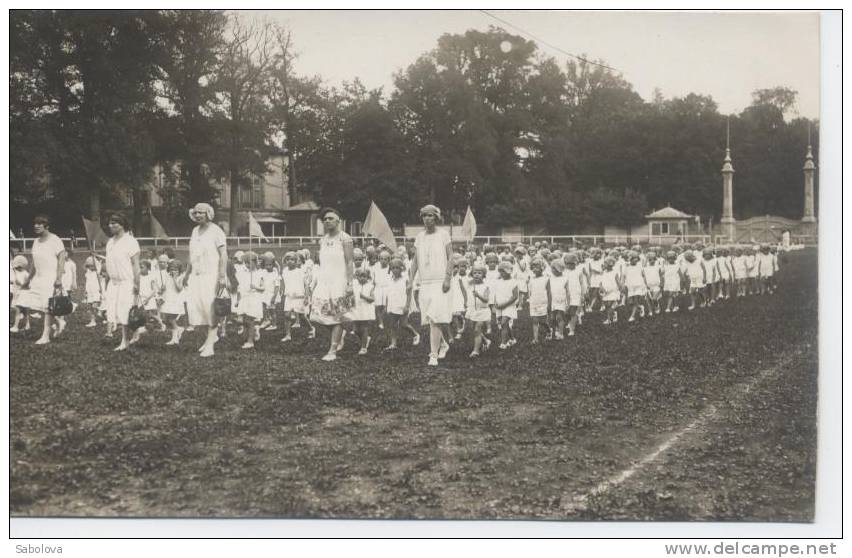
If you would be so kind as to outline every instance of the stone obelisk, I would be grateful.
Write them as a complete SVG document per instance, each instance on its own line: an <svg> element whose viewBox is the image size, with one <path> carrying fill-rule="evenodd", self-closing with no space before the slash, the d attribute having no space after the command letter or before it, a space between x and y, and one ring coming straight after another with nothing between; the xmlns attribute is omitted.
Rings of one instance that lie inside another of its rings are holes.
<svg viewBox="0 0 852 558"><path fill-rule="evenodd" d="M813 160L812 149L810 135L810 126L808 132L808 144L805 164L803 168L804 178L804 214L802 220L803 223L816 223L816 218L814 212L814 175L816 167Z"/></svg>
<svg viewBox="0 0 852 558"><path fill-rule="evenodd" d="M723 179L723 201L721 223L722 234L726 236L729 242L736 242L736 221L733 216L733 206L732 189L734 169L732 165L730 153L730 124L728 120L726 140L726 154L721 171Z"/></svg>

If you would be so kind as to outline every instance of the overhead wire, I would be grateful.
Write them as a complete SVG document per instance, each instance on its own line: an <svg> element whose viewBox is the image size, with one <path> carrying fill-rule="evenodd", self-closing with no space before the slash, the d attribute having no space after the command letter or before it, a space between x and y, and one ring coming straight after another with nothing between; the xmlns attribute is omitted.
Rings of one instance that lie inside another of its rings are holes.
<svg viewBox="0 0 852 558"><path fill-rule="evenodd" d="M559 47L512 23L491 13L486 10L477 10L482 13L504 24L550 48L556 50L562 54L589 64L608 69L622 75L622 71L610 66L593 61L566 51Z"/></svg>

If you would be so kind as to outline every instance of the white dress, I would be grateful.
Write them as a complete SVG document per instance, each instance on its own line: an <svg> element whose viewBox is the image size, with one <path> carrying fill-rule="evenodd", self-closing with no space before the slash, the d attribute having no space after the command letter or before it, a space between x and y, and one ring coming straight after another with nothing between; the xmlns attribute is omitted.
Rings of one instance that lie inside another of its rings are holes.
<svg viewBox="0 0 852 558"><path fill-rule="evenodd" d="M488 302L483 301L476 295L477 293L481 296L490 298L487 285L483 283L478 284L474 283L471 278L469 285L469 289L468 308L466 318L474 322L489 322L491 319L491 311Z"/></svg>
<svg viewBox="0 0 852 558"><path fill-rule="evenodd" d="M370 268L375 287L375 305L380 306L386 306L386 293L385 291L391 279L389 267L382 267L380 262L376 262L376 264Z"/></svg>
<svg viewBox="0 0 852 558"><path fill-rule="evenodd" d="M264 271L259 269L251 270L246 269L241 273L245 274L239 279L241 287L240 300L239 302L240 314L259 320L263 319L264 290L269 277Z"/></svg>
<svg viewBox="0 0 852 558"><path fill-rule="evenodd" d="M75 262L70 259L66 259L64 266L64 272L62 278L62 287L64 291L70 294L73 286L76 282L77 276L77 267Z"/></svg>
<svg viewBox="0 0 852 558"><path fill-rule="evenodd" d="M606 302L617 302L620 298L621 294L618 285L618 272L614 269L602 272L601 279L601 283L600 288L602 296L602 300Z"/></svg>
<svg viewBox="0 0 852 558"><path fill-rule="evenodd" d="M355 299L355 306L350 315L351 321L363 321L370 322L375 321L376 317L375 310L375 303L366 301L360 296L363 294L369 298L373 298L375 289L374 283L368 281L362 285L359 281L354 281L353 288Z"/></svg>
<svg viewBox="0 0 852 558"><path fill-rule="evenodd" d="M19 294L21 305L32 310L43 312L47 311L48 300L53 295L59 256L65 249L63 244L59 237L50 232L44 240L39 239L33 243L32 256L35 272L29 284L28 292Z"/></svg>
<svg viewBox="0 0 852 558"><path fill-rule="evenodd" d="M136 301L136 296L133 292L134 284L132 257L138 255L140 251L138 243L132 235L125 233L120 237L111 237L106 245L106 259L105 263L109 281L104 297L104 307L106 311L107 321L121 325L127 325L130 309Z"/></svg>
<svg viewBox="0 0 852 558"><path fill-rule="evenodd" d="M665 292L672 293L680 292L681 288L681 274L680 276L681 265L677 263L666 263L663 268L664 278L664 288Z"/></svg>
<svg viewBox="0 0 852 558"><path fill-rule="evenodd" d="M158 281L154 275L150 272L146 275L140 275L140 287L139 292L140 304L144 302L144 310L157 310L158 308L157 301Z"/></svg>
<svg viewBox="0 0 852 558"><path fill-rule="evenodd" d="M99 273L92 269L86 269L86 298L82 301L88 304L93 304L101 301L101 298L105 289L103 281Z"/></svg>
<svg viewBox="0 0 852 558"><path fill-rule="evenodd" d="M564 273L561 275L553 275L549 278L549 282L551 295L551 305L552 311L567 311L567 291L566 289L567 277Z"/></svg>
<svg viewBox="0 0 852 558"><path fill-rule="evenodd" d="M407 301L407 290L409 286L409 279L404 273L398 278L391 277L390 281L385 287L385 291L386 310L388 314L401 315L405 313Z"/></svg>
<svg viewBox="0 0 852 558"><path fill-rule="evenodd" d="M464 276L461 276L456 273L451 280L451 289L452 309L454 315L464 315L465 311L465 302L462 281L468 277Z"/></svg>
<svg viewBox="0 0 852 558"><path fill-rule="evenodd" d="M319 266L314 266L315 285L311 296L311 321L325 325L336 325L347 319L346 315L354 306L354 297L346 297L347 283L346 264L344 250L344 243L351 245L352 241L351 237L343 231L334 236L324 236L320 241Z"/></svg>
<svg viewBox="0 0 852 558"><path fill-rule="evenodd" d="M655 298L660 294L661 288L661 267L656 261L644 267L645 278L649 293Z"/></svg>
<svg viewBox="0 0 852 558"><path fill-rule="evenodd" d="M182 291L178 289L178 285L183 285L183 274L179 274L175 276L169 274L164 277L164 283L165 289L163 295L163 303L160 309L163 314L179 316L183 315L184 311L184 298L182 295Z"/></svg>
<svg viewBox="0 0 852 558"><path fill-rule="evenodd" d="M26 282L29 277L29 272L23 269L19 270L12 269L10 272L11 286L10 284L12 296L11 307L20 306L20 293L27 292L21 289L21 287Z"/></svg>
<svg viewBox="0 0 852 558"><path fill-rule="evenodd" d="M198 326L213 326L218 322L213 307L216 291L220 261L219 248L226 246L226 236L220 227L213 223L208 223L205 230L201 233L201 227L197 226L193 229L189 245L189 259L192 267L185 293L189 325Z"/></svg>
<svg viewBox="0 0 852 558"><path fill-rule="evenodd" d="M495 304L500 305L507 303L512 297L514 290L518 286L516 281L510 278L505 280L501 278L496 282L495 291ZM497 317L507 317L511 319L518 319L517 304L512 304L507 307L502 309L496 309L496 313Z"/></svg>
<svg viewBox="0 0 852 558"><path fill-rule="evenodd" d="M542 275L537 277L534 276L529 279L529 311L531 317L539 317L546 316L548 312L547 286L549 279L546 275Z"/></svg>
<svg viewBox="0 0 852 558"><path fill-rule="evenodd" d="M686 271L690 284L690 289L703 288L705 285L705 281L704 268L700 260L695 260L692 262L687 262Z"/></svg>
<svg viewBox="0 0 852 558"><path fill-rule="evenodd" d="M284 300L283 307L284 312L295 312L301 314L306 314L306 302L305 273L303 269L297 267L292 269L286 268L282 271L282 276L281 280Z"/></svg>
<svg viewBox="0 0 852 558"><path fill-rule="evenodd" d="M602 260L598 259L590 259L589 262L589 266L590 276L589 278L590 288L599 288L601 284L601 276L603 271L602 266Z"/></svg>
<svg viewBox="0 0 852 558"><path fill-rule="evenodd" d="M425 230L420 232L415 240L415 244L419 282L419 304L422 323L449 324L452 319L452 297L449 291L443 293L443 282L446 277L447 268L449 264L447 256L447 246L452 243L448 232L442 229L436 229L434 233L428 234Z"/></svg>
<svg viewBox="0 0 852 558"><path fill-rule="evenodd" d="M625 285L627 288L629 297L636 296L645 296L647 293L645 282L643 276L643 268L638 264L636 265L629 265L624 268L624 277Z"/></svg>
<svg viewBox="0 0 852 558"><path fill-rule="evenodd" d="M563 272L566 277L566 283L568 292L570 299L568 302L570 306L577 307L582 306L582 277L584 273L583 269L579 266L574 269L567 269Z"/></svg>

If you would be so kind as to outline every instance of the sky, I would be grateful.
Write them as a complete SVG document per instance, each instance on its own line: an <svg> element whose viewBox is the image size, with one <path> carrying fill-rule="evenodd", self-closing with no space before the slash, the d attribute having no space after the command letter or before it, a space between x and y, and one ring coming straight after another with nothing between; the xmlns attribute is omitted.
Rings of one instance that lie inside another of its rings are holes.
<svg viewBox="0 0 852 558"><path fill-rule="evenodd" d="M387 95L393 88L393 74L414 62L418 57L436 47L438 38L445 33L463 33L469 29L487 30L490 24L504 27L507 31L532 39L529 33L569 53L602 60L619 71L643 98L650 101L657 87L667 99L693 93L713 96L723 114L737 114L751 103L751 91L783 85L798 91L798 115L816 119L819 115L819 16L814 13L791 12L765 13L692 13L529 11L489 10L494 15L524 30L525 34L476 10L360 11L281 11L250 12L249 17L267 17L291 28L298 57L294 69L304 75L319 75L331 86L358 78L369 88L383 87ZM552 56L564 64L569 57L538 42L541 53Z"/></svg>

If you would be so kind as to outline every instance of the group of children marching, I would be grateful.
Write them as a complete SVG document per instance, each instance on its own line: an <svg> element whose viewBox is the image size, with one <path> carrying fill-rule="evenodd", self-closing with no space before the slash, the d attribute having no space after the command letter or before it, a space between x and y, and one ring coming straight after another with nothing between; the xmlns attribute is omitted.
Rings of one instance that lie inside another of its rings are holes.
<svg viewBox="0 0 852 558"><path fill-rule="evenodd" d="M600 311L603 324L612 324L629 311L628 322L682 309L692 310L736 297L775 292L779 264L776 246L706 247L700 244L675 246L665 251L659 248L623 247L558 250L540 244L495 250L456 252L452 261L453 271L450 287L454 319L445 333L449 341L461 340L466 331L472 331L473 358L494 344L505 350L516 343L515 323L521 311L527 310L532 326L532 344L575 335L584 318ZM280 263L271 251L261 254L251 251L234 253L228 269L227 289L217 296L230 298L231 313L220 320L219 335L223 338L231 325L244 340L243 348L251 349L263 333L283 329L282 342L292 341L294 329L304 327L309 339L316 335L309 318L314 266L309 249L285 253ZM359 338L359 354L367 355L376 330L383 330L387 341L384 351L398 349L402 334L410 333L413 346L420 343L419 331L408 318L417 312L417 277L410 281L410 256L402 246L395 253L386 248L369 246L354 250L354 304L345 321L346 332ZM167 345L177 345L188 327L180 323L185 314L184 265L169 248L158 254L151 252L140 263L139 305L147 311L149 323L135 331L130 343L135 343L150 327L172 332ZM95 327L105 319L100 307L107 280L101 256L89 256L85 261L84 307L90 317L86 327ZM20 288L27 283L28 259L20 254L11 260L10 289L15 316L11 332L29 329L29 315L15 304ZM63 288L73 293L77 282L76 266L69 256L63 278ZM106 335L111 337L117 325L106 323ZM63 319L56 327L66 327Z"/></svg>

